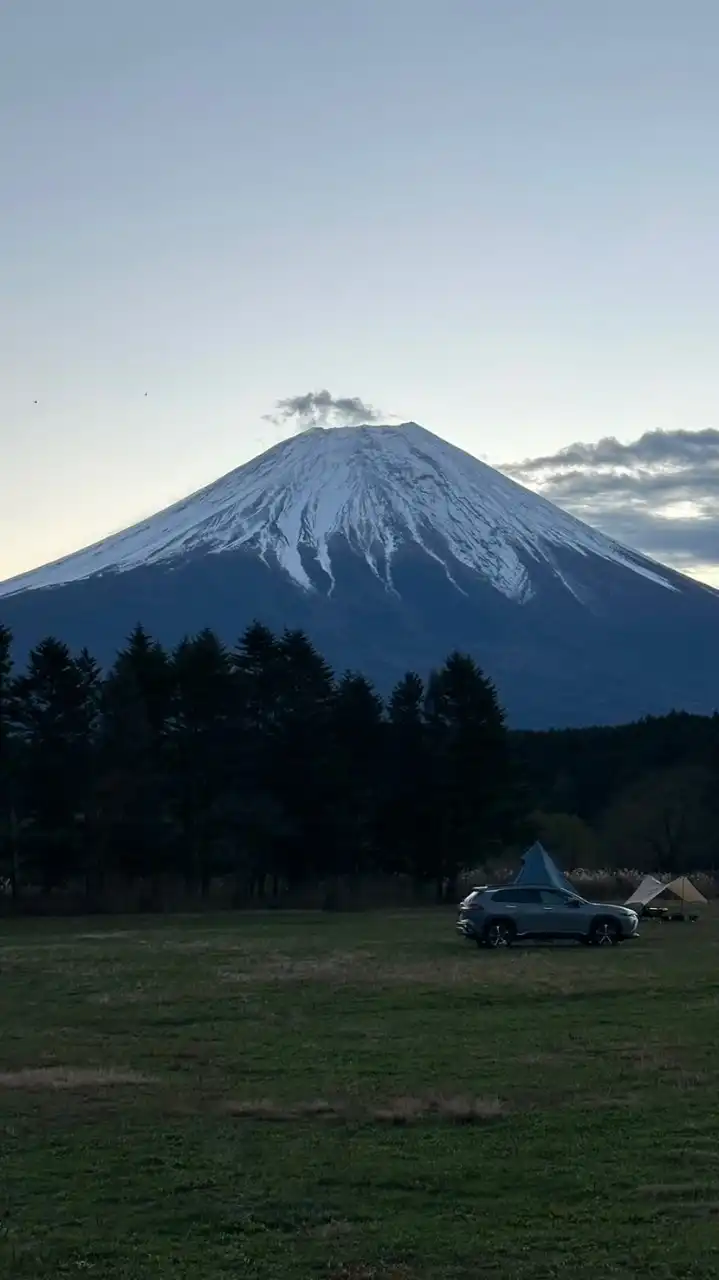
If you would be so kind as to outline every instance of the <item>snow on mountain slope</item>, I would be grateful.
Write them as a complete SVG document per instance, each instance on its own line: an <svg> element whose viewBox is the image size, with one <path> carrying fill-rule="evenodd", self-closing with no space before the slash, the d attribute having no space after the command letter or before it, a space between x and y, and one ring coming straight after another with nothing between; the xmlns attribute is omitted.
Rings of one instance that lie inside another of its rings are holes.
<svg viewBox="0 0 719 1280"><path fill-rule="evenodd" d="M415 544L443 565L451 581L451 560L479 573L505 596L522 602L533 595L526 559L543 562L561 578L552 549L564 548L617 563L674 592L677 588L658 566L618 544L468 454L412 422L397 426L367 426L310 430L282 442L212 484L154 516L63 559L0 584L0 597L78 581L109 572L124 572L143 565L166 563L191 554L253 550L267 560L275 560L300 587L313 590L300 551L313 553L333 584L332 539L341 534L381 581L392 588L392 561L401 545Z"/></svg>

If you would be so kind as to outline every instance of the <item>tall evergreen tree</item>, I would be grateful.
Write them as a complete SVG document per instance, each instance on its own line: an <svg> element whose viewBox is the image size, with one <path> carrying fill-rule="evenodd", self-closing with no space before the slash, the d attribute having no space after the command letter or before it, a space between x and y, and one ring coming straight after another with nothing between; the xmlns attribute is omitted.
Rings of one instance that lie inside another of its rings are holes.
<svg viewBox="0 0 719 1280"><path fill-rule="evenodd" d="M169 761L172 771L173 810L179 827L182 865L186 875L200 885L203 896L207 895L213 873L222 869L223 863L219 856L223 815L228 811L226 803L231 786L231 771L229 765L229 730L233 708L233 684L228 653L211 630L205 630L197 636L182 642L174 653L174 697L169 734Z"/></svg>
<svg viewBox="0 0 719 1280"><path fill-rule="evenodd" d="M424 713L426 691L422 679L415 672L408 672L391 692L388 710L387 759L385 778L386 796L384 807L385 863L388 870L409 874L417 885L438 877L436 839L433 822L435 779L433 775L428 733Z"/></svg>
<svg viewBox="0 0 719 1280"><path fill-rule="evenodd" d="M285 846L284 872L288 880L295 883L324 868L335 836L335 820L332 757L331 719L335 685L331 668L301 630L286 630L279 643L279 694L275 732L271 750L273 793L279 797L290 828L290 834Z"/></svg>
<svg viewBox="0 0 719 1280"><path fill-rule="evenodd" d="M97 783L98 813L102 836L102 859L105 870L116 869L132 877L151 875L157 888L157 878L167 866L172 837L171 795L167 746L173 703L174 669L167 652L138 625L108 675L103 688Z"/></svg>
<svg viewBox="0 0 719 1280"><path fill-rule="evenodd" d="M509 824L512 775L508 739L503 712L493 685L470 656L455 651L430 679L425 702L425 714L434 783L434 832L437 854L437 886L447 883L452 893L460 870L478 865L489 854L498 851Z"/></svg>
<svg viewBox="0 0 719 1280"><path fill-rule="evenodd" d="M38 870L46 886L53 887L82 869L83 825L91 788L92 740L96 714L96 676L85 654L79 661L73 659L66 645L50 636L31 651L26 672L17 678L14 685L15 715L22 747L21 800L23 815L31 824L33 850Z"/></svg>
<svg viewBox="0 0 719 1280"><path fill-rule="evenodd" d="M384 795L381 783L385 767L385 723L383 703L368 680L360 674L348 672L338 682L332 704L331 727L331 762L336 791L334 801L336 817L335 857L337 871L357 874L377 866L379 853L380 815Z"/></svg>
<svg viewBox="0 0 719 1280"><path fill-rule="evenodd" d="M13 898L17 896L19 885L19 821L15 805L14 780L17 764L16 744L12 738L14 695L12 677L12 635L8 629L0 624L0 875L9 885Z"/></svg>
<svg viewBox="0 0 719 1280"><path fill-rule="evenodd" d="M282 658L279 640L267 627L256 621L247 628L231 658L234 691L230 747L232 786L225 807L225 820L233 835L238 895L257 892L263 897L267 876L273 880L273 895L277 896L285 864L284 842L289 834L289 821L275 783L275 759L282 680Z"/></svg>

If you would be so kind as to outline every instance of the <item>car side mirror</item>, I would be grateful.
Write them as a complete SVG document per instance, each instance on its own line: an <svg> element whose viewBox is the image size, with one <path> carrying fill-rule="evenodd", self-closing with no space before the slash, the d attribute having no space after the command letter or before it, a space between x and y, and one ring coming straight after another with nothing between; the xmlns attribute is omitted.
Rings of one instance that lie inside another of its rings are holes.
<svg viewBox="0 0 719 1280"><path fill-rule="evenodd" d="M573 908L579 908L581 904L578 899L570 899L568 905Z"/></svg>

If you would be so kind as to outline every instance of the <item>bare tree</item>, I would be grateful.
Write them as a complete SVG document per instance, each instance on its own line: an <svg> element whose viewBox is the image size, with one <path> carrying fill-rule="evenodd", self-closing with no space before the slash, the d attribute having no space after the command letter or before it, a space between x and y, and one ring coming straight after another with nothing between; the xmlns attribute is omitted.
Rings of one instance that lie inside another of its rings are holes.
<svg viewBox="0 0 719 1280"><path fill-rule="evenodd" d="M665 871L675 874L711 865L714 837L709 801L712 775L701 766L688 765L674 767L648 774L619 795L604 815L603 836L613 862L645 871Z"/></svg>

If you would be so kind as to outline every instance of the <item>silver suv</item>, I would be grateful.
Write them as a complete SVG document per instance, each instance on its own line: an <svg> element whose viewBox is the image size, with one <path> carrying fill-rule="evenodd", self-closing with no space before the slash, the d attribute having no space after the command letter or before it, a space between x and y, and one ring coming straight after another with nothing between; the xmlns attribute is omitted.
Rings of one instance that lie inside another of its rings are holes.
<svg viewBox="0 0 719 1280"><path fill-rule="evenodd" d="M554 888L518 886L476 887L460 904L457 930L479 946L506 947L521 939L572 939L588 945L611 946L636 936L638 928L638 915L633 909L614 905L593 903Z"/></svg>

